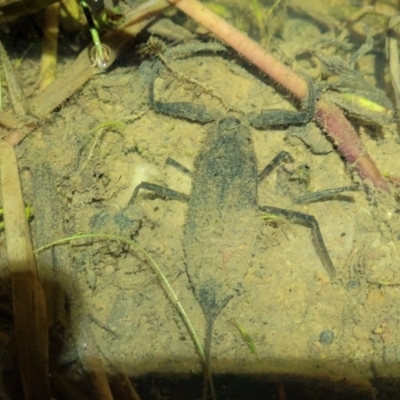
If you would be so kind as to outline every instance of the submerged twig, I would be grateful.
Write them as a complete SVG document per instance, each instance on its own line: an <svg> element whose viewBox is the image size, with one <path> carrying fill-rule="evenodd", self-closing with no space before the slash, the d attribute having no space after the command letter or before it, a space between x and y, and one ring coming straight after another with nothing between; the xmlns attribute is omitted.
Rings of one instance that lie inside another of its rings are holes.
<svg viewBox="0 0 400 400"><path fill-rule="evenodd" d="M0 43L0 58L5 74L7 82L11 100L15 113L20 116L25 116L28 112L28 108L23 91L17 78L15 71L1 42Z"/></svg>
<svg viewBox="0 0 400 400"><path fill-rule="evenodd" d="M115 399L122 400L141 400L139 395L132 384L128 378L124 373L119 372L112 376L110 380L110 386Z"/></svg>
<svg viewBox="0 0 400 400"><path fill-rule="evenodd" d="M82 328L80 331L80 342L76 344L77 351L81 362L86 373L89 375L93 390L96 395L96 400L114 400L110 387L109 387L107 375L102 359L100 357L98 348L92 336L92 333L88 325L87 321L84 321Z"/></svg>
<svg viewBox="0 0 400 400"><path fill-rule="evenodd" d="M12 282L13 310L15 329L15 336L24 394L24 399L37 399L46 400L50 399L49 388L48 343L48 326L45 299L43 289L38 276L23 202L16 157L14 149L3 141L0 145L0 160L1 180L8 262Z"/></svg>
<svg viewBox="0 0 400 400"><path fill-rule="evenodd" d="M41 68L40 77L40 90L44 90L46 88L54 81L56 74L58 41L59 27L59 17L60 3L57 2L46 7L45 12L42 46Z"/></svg>

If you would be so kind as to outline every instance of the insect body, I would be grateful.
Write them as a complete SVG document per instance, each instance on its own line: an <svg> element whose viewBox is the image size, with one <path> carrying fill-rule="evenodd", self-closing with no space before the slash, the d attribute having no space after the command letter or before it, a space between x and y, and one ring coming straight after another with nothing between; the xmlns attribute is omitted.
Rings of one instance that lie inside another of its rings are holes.
<svg viewBox="0 0 400 400"><path fill-rule="evenodd" d="M316 249L325 268L331 278L335 277L336 272L326 248L316 219L311 215L274 207L258 205L258 184L261 179L268 175L280 160L290 157L288 153L282 152L258 175L257 170L257 162L250 135L250 128L232 116L220 117L201 106L188 103L163 103L154 99L154 78L151 83L149 99L153 108L162 113L203 123L212 122L206 141L195 162L195 170L192 175L192 191L190 196L144 181L135 188L131 201L136 197L140 189L150 190L168 198L188 202L188 210L184 230L184 247L186 271L194 293L203 310L206 321L206 333L205 348L206 360L205 373L210 376L209 362L214 321L223 309L239 291L251 264L256 243L261 230L261 213L273 214L310 227ZM251 125L263 130L268 124L277 125L306 123L313 117L315 102L315 93L311 81L308 110L299 113L279 110L268 110L259 115L250 115L248 119ZM157 65L153 68L156 74L161 66Z"/></svg>
<svg viewBox="0 0 400 400"><path fill-rule="evenodd" d="M207 142L197 158L193 178L192 189L184 232L184 245L186 268L193 290L203 310L207 324L205 352L208 359L210 351L213 324L216 317L234 295L238 292L250 265L254 246L261 222L257 215L257 190L258 182L256 158L250 138L250 130L236 119L229 117L219 121L209 134Z"/></svg>

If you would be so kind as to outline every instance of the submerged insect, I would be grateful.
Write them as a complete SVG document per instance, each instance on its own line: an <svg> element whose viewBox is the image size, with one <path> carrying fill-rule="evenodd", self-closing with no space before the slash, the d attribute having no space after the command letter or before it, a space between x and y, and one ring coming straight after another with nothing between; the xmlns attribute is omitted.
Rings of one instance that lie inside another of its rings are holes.
<svg viewBox="0 0 400 400"><path fill-rule="evenodd" d="M203 123L215 121L211 126L205 143L195 161L195 169L192 175L192 188L190 196L147 182L143 182L135 188L131 201L135 199L140 189L150 190L164 197L187 202L188 208L184 230L184 246L186 270L192 289L205 315L206 325L205 354L206 354L205 377L210 378L210 354L214 322L221 311L238 292L252 262L257 236L262 224L261 215L266 213L281 216L289 220L310 227L315 245L323 265L331 278L335 277L336 271L326 248L316 219L311 215L274 207L258 205L258 185L260 180L267 176L280 161L286 158L287 153L279 154L258 176L256 156L253 147L250 128L232 115L223 117L207 110L204 106L187 103L166 103L154 100L154 81L162 64L156 63L149 96L152 107L162 113ZM314 113L315 93L310 79L310 93L307 110L299 112L276 110L269 110L248 116L250 124L258 128L264 128L269 125L301 124L309 122ZM211 386L212 398L216 397Z"/></svg>

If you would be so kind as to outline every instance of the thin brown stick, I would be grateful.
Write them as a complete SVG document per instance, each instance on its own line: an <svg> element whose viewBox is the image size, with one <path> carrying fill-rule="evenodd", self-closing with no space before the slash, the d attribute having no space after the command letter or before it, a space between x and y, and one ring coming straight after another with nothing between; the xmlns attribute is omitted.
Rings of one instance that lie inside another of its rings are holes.
<svg viewBox="0 0 400 400"><path fill-rule="evenodd" d="M23 91L20 84L14 69L3 46L0 41L0 58L5 74L11 100L15 113L20 116L24 116L28 114L28 108Z"/></svg>
<svg viewBox="0 0 400 400"><path fill-rule="evenodd" d="M198 0L167 0L172 4L205 27L238 52L265 73L298 98L302 100L306 98L308 93L307 83L305 79L295 73L242 32L214 13ZM317 102L315 118L324 131L333 141L344 158L353 166L362 179L371 181L375 188L388 191L387 185L380 173L361 142L355 131L340 109L324 100Z"/></svg>
<svg viewBox="0 0 400 400"><path fill-rule="evenodd" d="M57 2L46 7L45 12L44 28L43 32L41 65L40 78L40 89L41 91L48 87L55 79L56 75L57 56L59 29L59 19L60 3Z"/></svg>
<svg viewBox="0 0 400 400"><path fill-rule="evenodd" d="M96 400L112 400L114 399L109 385L106 371L98 349L89 326L88 320L85 320L80 331L79 340L76 347L79 355L79 357L84 369L89 376L95 396Z"/></svg>
<svg viewBox="0 0 400 400"><path fill-rule="evenodd" d="M120 400L140 400L140 397L136 390L128 378L124 373L120 372L113 376L110 380L110 385L114 398Z"/></svg>
<svg viewBox="0 0 400 400"><path fill-rule="evenodd" d="M30 235L25 213L15 152L12 146L3 142L0 146L0 168L6 239L8 263L12 281L13 305L13 310L19 366L21 374L25 399L34 400L50 400L49 390L48 345L48 330L46 308L44 293L37 273Z"/></svg>

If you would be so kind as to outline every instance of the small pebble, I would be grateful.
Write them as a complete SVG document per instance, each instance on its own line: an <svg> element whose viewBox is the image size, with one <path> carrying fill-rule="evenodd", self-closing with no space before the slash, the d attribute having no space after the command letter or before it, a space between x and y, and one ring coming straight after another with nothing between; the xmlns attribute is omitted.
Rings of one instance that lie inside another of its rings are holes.
<svg viewBox="0 0 400 400"><path fill-rule="evenodd" d="M319 340L321 344L330 345L333 343L334 337L334 332L331 330L323 330L320 334Z"/></svg>

